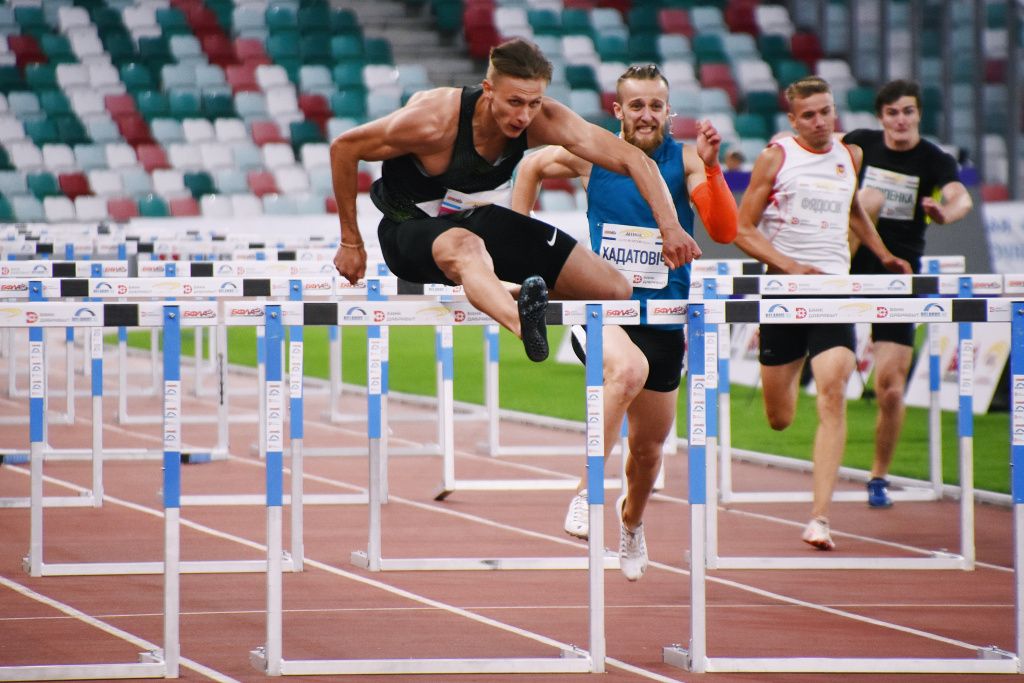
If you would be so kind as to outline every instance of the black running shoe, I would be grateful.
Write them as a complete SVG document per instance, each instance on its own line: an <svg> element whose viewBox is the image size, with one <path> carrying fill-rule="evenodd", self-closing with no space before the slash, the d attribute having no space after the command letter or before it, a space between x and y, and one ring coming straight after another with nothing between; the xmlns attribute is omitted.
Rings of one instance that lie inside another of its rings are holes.
<svg viewBox="0 0 1024 683"><path fill-rule="evenodd" d="M535 362L545 361L549 354L549 350L546 332L545 314L548 303L548 290L542 277L532 276L523 281L518 300L518 308L521 336L527 356L531 360Z"/></svg>

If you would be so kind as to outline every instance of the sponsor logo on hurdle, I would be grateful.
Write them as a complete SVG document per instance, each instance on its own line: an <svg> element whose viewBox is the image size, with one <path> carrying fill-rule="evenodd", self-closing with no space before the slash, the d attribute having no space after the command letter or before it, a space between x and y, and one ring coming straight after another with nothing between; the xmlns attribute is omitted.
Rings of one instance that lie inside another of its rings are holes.
<svg viewBox="0 0 1024 683"><path fill-rule="evenodd" d="M30 398L43 398L44 392L44 373L43 364L44 358L43 347L43 343L38 341L29 342L29 372Z"/></svg>
<svg viewBox="0 0 1024 683"><path fill-rule="evenodd" d="M217 318L217 313L214 307L204 307L202 308L189 308L182 310L181 314L183 319L213 319Z"/></svg>
<svg viewBox="0 0 1024 683"><path fill-rule="evenodd" d="M343 313L342 318L342 322L356 322L360 323L365 322L367 318L367 314L365 310L357 306L353 306Z"/></svg>
<svg viewBox="0 0 1024 683"><path fill-rule="evenodd" d="M17 282L13 283L6 283L0 284L0 291L5 292L23 292L28 290L28 286L27 283L21 282Z"/></svg>
<svg viewBox="0 0 1024 683"><path fill-rule="evenodd" d="M95 311L91 308L87 307L81 307L74 311L72 316L72 320L78 322L86 322L95 320L97 316Z"/></svg>
<svg viewBox="0 0 1024 683"><path fill-rule="evenodd" d="M254 318L262 318L265 314L265 308L256 306L250 307L238 306L240 307L232 307L229 312L229 317Z"/></svg>
<svg viewBox="0 0 1024 683"><path fill-rule="evenodd" d="M450 320L451 316L451 310L445 306L439 305L430 305L417 309L411 320L423 320L437 322ZM397 311L389 311L388 320L390 322L408 321L409 317Z"/></svg>
<svg viewBox="0 0 1024 683"><path fill-rule="evenodd" d="M700 446L706 445L707 426L706 405L706 378L702 375L693 375L691 384L690 399L689 441L691 445Z"/></svg>
<svg viewBox="0 0 1024 683"><path fill-rule="evenodd" d="M777 303L770 305L764 315L765 320L778 320L791 319L792 317L790 311L786 306Z"/></svg>
<svg viewBox="0 0 1024 683"><path fill-rule="evenodd" d="M611 320L618 319L622 320L639 318L639 308L631 307L629 308L616 308L604 309L604 318L607 320Z"/></svg>
<svg viewBox="0 0 1024 683"><path fill-rule="evenodd" d="M587 422L586 426L587 436L587 457L603 457L604 453L603 438L603 431L600 427L603 415L603 386L589 386L586 392L586 408Z"/></svg>
<svg viewBox="0 0 1024 683"><path fill-rule="evenodd" d="M776 292L785 290L785 286L781 280L775 279L771 279L764 282L763 286L762 291L767 292Z"/></svg>
<svg viewBox="0 0 1024 683"><path fill-rule="evenodd" d="M42 264L37 264L33 266L31 273L39 275L46 274L52 272L52 269L46 265Z"/></svg>
<svg viewBox="0 0 1024 683"><path fill-rule="evenodd" d="M305 280L303 283L303 291L331 291L333 283L328 280Z"/></svg>
<svg viewBox="0 0 1024 683"><path fill-rule="evenodd" d="M382 390L382 340L379 338L372 338L368 340L368 393L372 395L380 395Z"/></svg>
<svg viewBox="0 0 1024 683"><path fill-rule="evenodd" d="M234 273L235 269L236 268L228 264L223 264L218 266L217 271L216 271L218 275L230 275Z"/></svg>
<svg viewBox="0 0 1024 683"><path fill-rule="evenodd" d="M232 281L225 281L221 283L219 288L219 292L225 294L232 294L238 292L239 289L237 284Z"/></svg>
<svg viewBox="0 0 1024 683"><path fill-rule="evenodd" d="M127 265L122 263L110 263L108 264L104 264L102 271L105 275L110 275L125 274L128 272Z"/></svg>
<svg viewBox="0 0 1024 683"><path fill-rule="evenodd" d="M181 391L180 380L166 380L164 384L163 438L165 451L180 451L181 445L181 427L180 423L181 409Z"/></svg>
<svg viewBox="0 0 1024 683"><path fill-rule="evenodd" d="M265 436L266 440L267 451L281 451L283 446L283 394L281 381L268 381L266 385L266 407L267 415Z"/></svg>
<svg viewBox="0 0 1024 683"><path fill-rule="evenodd" d="M898 279L894 279L889 282L887 286L887 290L897 292L902 291L906 291L908 288L907 284L904 280Z"/></svg>
<svg viewBox="0 0 1024 683"><path fill-rule="evenodd" d="M291 398L297 399L302 397L303 381L303 343L299 342L290 342L289 347L289 393Z"/></svg>
<svg viewBox="0 0 1024 683"><path fill-rule="evenodd" d="M28 324L35 324L39 322L39 314L34 311L25 311L25 322Z"/></svg>

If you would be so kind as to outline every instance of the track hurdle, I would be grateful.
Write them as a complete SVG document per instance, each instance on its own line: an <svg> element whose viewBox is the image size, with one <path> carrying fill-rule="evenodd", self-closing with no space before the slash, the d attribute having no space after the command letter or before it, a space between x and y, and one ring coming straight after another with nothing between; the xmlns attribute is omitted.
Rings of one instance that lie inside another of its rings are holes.
<svg viewBox="0 0 1024 683"><path fill-rule="evenodd" d="M8 666L0 667L0 680L11 681L152 678L178 678L180 654L180 503L180 429L177 420L180 415L180 368L175 364L180 357L180 311L175 305L150 310L165 328L165 354L163 452L164 559L154 567L164 578L163 649L141 654L139 662L121 663ZM26 561L33 576L50 575L42 560L42 504L45 384L41 333L45 327L73 325L101 330L104 323L115 325L126 321L121 317L131 313L116 306L96 305L102 315L85 320L76 319L76 305L58 303L12 304L0 318L0 326L8 328L28 327L34 335L30 342L31 463L30 468L32 500L30 554ZM38 314L34 320L26 316L30 312Z"/></svg>
<svg viewBox="0 0 1024 683"><path fill-rule="evenodd" d="M273 549L280 544L280 502L272 494L278 485L272 481L281 475L279 466L268 470L268 530L267 621L266 643L250 652L250 661L257 670L268 675L464 674L469 673L570 673L603 672L605 667L604 604L603 572L598 570L603 561L601 541L603 537L603 491L598 485L590 503L591 537L589 548L590 651L564 650L558 657L510 658L341 659L289 660L284 658L282 649L282 578ZM589 474L595 483L603 481L603 418L602 337L599 327L605 322L601 304L586 304L582 314L589 330L586 401L587 411L586 451ZM375 461L379 460L382 432L380 389L381 373L379 333L370 331L368 393L370 468L371 524L375 502L379 504L381 470ZM408 302L380 302L375 306L384 316L383 324L438 324L436 307L424 314L422 305ZM306 305L302 310L289 305L280 307L283 321L307 324L341 324L340 312L335 304ZM447 324L486 324L490 320L464 302L445 303ZM279 347L280 331L275 329L277 306L267 306L267 341ZM365 317L362 321L348 320L353 324L371 324ZM267 393L273 391L272 379L268 377Z"/></svg>
<svg viewBox="0 0 1024 683"><path fill-rule="evenodd" d="M896 477L890 478L901 487L890 492L890 497L898 501L924 501L940 499L948 492L942 481L942 430L939 391L939 349L933 327L928 326L927 350L930 369L929 446L929 481L925 482ZM730 434L731 420L728 382L721 387L724 402L721 406L722 431L718 459L721 503L793 502L810 500L810 492L736 492L732 485L731 464L734 457L760 462L778 462L777 458L761 453L732 448ZM852 275L849 280L830 278L821 281L830 286L819 286L812 283L796 283L790 278L763 278L756 286L742 282L738 284L743 294L760 295L789 291L811 295L857 295L870 293L885 296L900 295L903 283L899 278L884 276L864 276ZM963 272L964 260L962 256L922 258L922 266L931 272L927 275L913 276L914 295L925 297L956 296L959 292L959 273ZM980 296L995 294L1001 292L1001 276L985 275L971 275L972 294ZM723 345L721 358L727 374L731 347L727 344L729 332L727 324L722 331ZM840 491L835 493L835 500L862 501L863 493ZM764 291L770 281L776 282L772 287L775 292ZM723 282L719 285L729 290L731 283Z"/></svg>
<svg viewBox="0 0 1024 683"><path fill-rule="evenodd" d="M351 556L352 564L372 571L402 571L425 570L440 571L463 570L534 569L578 569L586 567L584 557L525 558L386 558L382 555L380 500L376 495L374 480L384 470L375 462L380 460L380 452L387 445L379 426L373 426L380 400L378 387L382 386L382 366L378 344L373 341L378 335L370 324L371 354L368 364L369 413L371 417L369 428L371 484L370 488L369 534L367 551L354 551ZM374 305L374 313L383 318L381 328L387 324L427 324L442 314L459 325L487 324L492 321L464 301L427 305L411 302L383 302ZM557 320L560 325L566 320L585 321L585 302L565 302L549 308L548 321ZM629 307L635 314L624 318L634 323L640 316L637 302L622 302L624 307ZM610 554L604 560L604 568L618 568L618 556ZM590 482L603 481L603 465L601 478ZM602 312L602 320L606 319L608 313ZM620 317L609 318L623 322ZM359 325L359 319L350 321Z"/></svg>
<svg viewBox="0 0 1024 683"><path fill-rule="evenodd" d="M737 569L752 568L795 569L813 567L853 569L973 569L975 558L974 533L973 442L971 398L961 395L959 463L961 475L960 500L960 552L934 551L922 557L888 558L820 557L723 557L717 553L717 509L708 512L707 545L708 569ZM891 319L896 322L947 322L952 308L947 298L940 303L932 299L884 299L871 301L840 299L767 299L745 302L751 306L760 306L757 321L783 322L844 321L859 314L862 318L854 322L884 322ZM756 283L733 280L732 286L744 289L756 286L762 291L767 287L791 291L797 296L829 294L876 294L894 289L915 294L948 293L950 281L944 287L940 278L929 276L769 276ZM741 499L734 493L731 502L802 502L811 500L810 492L751 493ZM973 363L961 363L961 392L968 391L973 384ZM962 276L958 284L963 297L972 296L972 278ZM709 498L718 501L718 482L709 476ZM933 500L931 489L921 488L917 495L917 500ZM862 495L847 495L834 495L833 500L862 500ZM960 334L970 335L970 326L965 321ZM984 312L986 300L977 298L976 303ZM713 330L718 319L704 322ZM964 304L957 304L957 309L964 310ZM911 307L906 301L917 302Z"/></svg>
<svg viewBox="0 0 1024 683"><path fill-rule="evenodd" d="M889 299L885 301L886 319L895 322L954 322L1011 322L1013 343L1011 367L1014 377L1012 401L1021 410L1014 409L1011 461L1014 495L1014 545L1016 598L1017 652L1009 653L992 648L970 651L974 658L831 658L711 657L707 656L706 547L704 509L708 501L709 482L705 482L706 453L694 442L701 437L695 420L691 418L690 484L689 495L691 506L691 611L689 648L673 645L663 648L664 662L695 672L766 672L893 673L1008 674L1024 672L1022 660L1024 624L1024 582L1021 571L1023 555L1019 534L1024 516L1024 489L1020 472L1024 461L1024 375L1018 374L1024 370L1024 301L957 299L944 300L936 309L934 302L911 299ZM857 299L828 302L812 299L790 299L785 302L787 311L771 310L775 302L710 302L690 305L691 339L705 332L704 323L744 322L801 323L824 321L835 322L871 322L877 319L877 301ZM703 344L691 342L689 353L693 368L707 368L707 358L702 356ZM696 376L691 381L691 401L706 402L706 391ZM840 568L840 563L818 563L805 559L799 568ZM875 562L871 568L890 568ZM805 312L799 319L798 308Z"/></svg>

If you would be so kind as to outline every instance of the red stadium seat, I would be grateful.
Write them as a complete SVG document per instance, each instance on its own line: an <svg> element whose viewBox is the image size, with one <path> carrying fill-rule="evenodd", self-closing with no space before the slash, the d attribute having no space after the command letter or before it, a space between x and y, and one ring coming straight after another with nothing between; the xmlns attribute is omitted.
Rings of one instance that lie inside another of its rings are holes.
<svg viewBox="0 0 1024 683"><path fill-rule="evenodd" d="M110 94L105 96L104 101L106 109L112 118L116 119L122 116L138 114L134 98L129 94Z"/></svg>
<svg viewBox="0 0 1024 683"><path fill-rule="evenodd" d="M303 113L306 119L314 122L318 125L322 132L325 132L327 120L331 118L333 114L330 105L327 100L322 94L310 93L299 95L298 102L299 108Z"/></svg>
<svg viewBox="0 0 1024 683"><path fill-rule="evenodd" d="M150 144L154 142L148 123L145 120L139 113L121 116L117 118L116 122L121 134L127 143L135 147L145 144Z"/></svg>
<svg viewBox="0 0 1024 683"><path fill-rule="evenodd" d="M230 65L237 64L238 60L236 56L234 46L229 38L223 34L211 33L202 36L200 40L201 47L211 64L215 64L225 68Z"/></svg>
<svg viewBox="0 0 1024 683"><path fill-rule="evenodd" d="M122 197L120 198L112 198L108 200L107 205L108 213L114 221L124 222L139 215L137 202L130 198Z"/></svg>
<svg viewBox="0 0 1024 683"><path fill-rule="evenodd" d="M283 136L276 122L269 120L258 120L251 123L251 133L253 140L257 145L262 146L269 143L286 143L287 141Z"/></svg>
<svg viewBox="0 0 1024 683"><path fill-rule="evenodd" d="M817 63L823 56L823 52L820 43L816 34L807 32L798 32L793 34L791 41L791 49L793 58L803 62L807 65L811 72L815 72Z"/></svg>
<svg viewBox="0 0 1024 683"><path fill-rule="evenodd" d="M248 63L243 64L230 64L224 67L226 80L231 87L233 92L236 93L243 91L260 91L260 90L255 74L256 64Z"/></svg>
<svg viewBox="0 0 1024 683"><path fill-rule="evenodd" d="M11 52L15 54L16 65L23 70L26 65L33 63L44 63L48 61L35 37L27 35L8 35L7 40Z"/></svg>
<svg viewBox="0 0 1024 683"><path fill-rule="evenodd" d="M87 177L84 173L78 172L77 173L59 174L58 180L61 191L69 198L73 200L79 196L87 195L91 195L92 193Z"/></svg>
<svg viewBox="0 0 1024 683"><path fill-rule="evenodd" d="M254 38L237 38L235 41L235 53L239 61L245 64L259 65L260 64L271 64L272 62L266 52L262 41Z"/></svg>
<svg viewBox="0 0 1024 683"><path fill-rule="evenodd" d="M169 204L170 212L172 216L200 216L200 211L199 206L194 197L189 196L187 197L179 197L170 199Z"/></svg>
<svg viewBox="0 0 1024 683"><path fill-rule="evenodd" d="M686 36L691 39L695 32L690 20L689 13L684 8L662 8L658 14L658 22L662 32L667 33L681 34Z"/></svg>
<svg viewBox="0 0 1024 683"><path fill-rule="evenodd" d="M252 193L261 198L265 195L278 193L278 189L275 182L274 177L269 171L250 171L247 176L247 180Z"/></svg>
<svg viewBox="0 0 1024 683"><path fill-rule="evenodd" d="M139 145L136 149L139 162L148 173L152 173L156 169L163 169L170 168L164 149L157 143Z"/></svg>
<svg viewBox="0 0 1024 683"><path fill-rule="evenodd" d="M680 116L674 116L670 118L670 133L673 138L677 140L692 140L696 138L697 134L697 120L693 118Z"/></svg>
<svg viewBox="0 0 1024 683"><path fill-rule="evenodd" d="M758 2L749 0L741 1L737 1L733 0L726 8L724 12L724 19L731 32L736 33L747 33L757 37L760 31L755 16L755 7Z"/></svg>

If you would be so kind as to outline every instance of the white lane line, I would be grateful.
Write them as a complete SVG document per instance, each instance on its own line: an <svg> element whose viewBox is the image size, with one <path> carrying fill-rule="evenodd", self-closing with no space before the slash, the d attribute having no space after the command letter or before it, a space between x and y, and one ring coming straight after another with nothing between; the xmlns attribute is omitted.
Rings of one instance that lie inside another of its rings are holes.
<svg viewBox="0 0 1024 683"><path fill-rule="evenodd" d="M155 651L161 649L159 646L87 614L67 604L39 593L19 583L0 575L0 585L5 587L27 598L46 605L90 626L126 641L145 651ZM219 683L239 683L239 681L188 658L183 657L179 659L182 666Z"/></svg>
<svg viewBox="0 0 1024 683"><path fill-rule="evenodd" d="M875 619L822 604L811 603L800 599L769 591L753 586L717 577L707 576L706 581L745 591L794 606L807 608L865 623L902 632L952 645L976 652L986 646L978 645L946 637L894 623ZM581 543L496 522L470 514L446 509L436 504L421 503L390 494L389 501L399 502L416 508L453 516L506 530L533 538L537 538L568 545L586 546ZM649 565L685 576L690 576L690 571L652 560ZM314 480L346 488L352 488L352 485L322 477L314 476ZM239 462L244 462L259 466L262 463L238 458Z"/></svg>
<svg viewBox="0 0 1024 683"><path fill-rule="evenodd" d="M439 610L446 611L469 620L520 636L563 651L570 651L574 649L573 645L474 613L458 607L390 585L372 578L362 576L322 562L306 557L303 563L331 574L360 583ZM260 549L266 554L266 546L250 540L180 518L181 524L195 530L250 547ZM677 679L667 678L659 674L636 668L632 665L606 657L607 664L623 668L641 676L667 683L685 683ZM155 517L163 518L162 510L153 509L105 494L104 500ZM85 490L79 486L44 476L44 480L76 490ZM22 467L13 467L10 469L26 475L30 474Z"/></svg>
<svg viewBox="0 0 1024 683"><path fill-rule="evenodd" d="M832 535L847 538L900 550L928 556L934 555L934 551L914 546L888 541L882 539L837 530L833 528ZM801 529L806 525L803 523L761 513L719 506L718 510L722 513L733 514ZM1014 568L979 561L975 561L976 566L1009 573L1014 573ZM656 493L651 496L664 501L684 504L688 504L687 499Z"/></svg>

